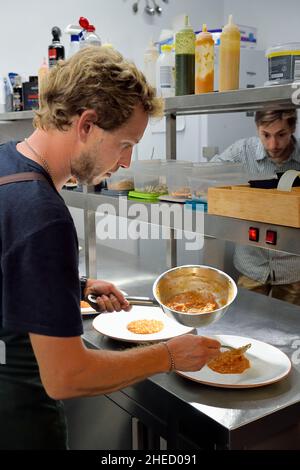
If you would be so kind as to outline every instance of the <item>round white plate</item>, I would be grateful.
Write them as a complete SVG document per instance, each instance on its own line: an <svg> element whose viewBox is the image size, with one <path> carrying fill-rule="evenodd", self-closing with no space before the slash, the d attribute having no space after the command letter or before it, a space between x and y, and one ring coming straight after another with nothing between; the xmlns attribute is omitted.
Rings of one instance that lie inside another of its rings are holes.
<svg viewBox="0 0 300 470"><path fill-rule="evenodd" d="M177 371L178 374L191 380L201 383L217 387L230 388L247 388L258 387L274 383L282 379L287 376L291 369L291 363L287 355L277 348L267 343L250 338L237 336L225 335L216 335L212 336L223 344L235 347L239 347L251 343L251 347L246 353L246 357L250 360L251 367L241 374L221 374L213 371L208 366L204 366L201 370L194 372L187 372Z"/></svg>
<svg viewBox="0 0 300 470"><path fill-rule="evenodd" d="M128 342L140 343L145 342L166 340L178 336L189 333L194 330L192 328L183 326L170 318L158 307L144 306L133 306L131 312L123 312L103 313L97 316L93 321L94 328L99 332L111 338ZM152 334L134 334L127 329L127 326L132 320L151 319L163 321L164 327L160 332Z"/></svg>
<svg viewBox="0 0 300 470"><path fill-rule="evenodd" d="M81 308L81 313L83 316L88 315L94 314L97 315L100 313L96 311L96 310L91 307L87 307L85 308Z"/></svg>
<svg viewBox="0 0 300 470"><path fill-rule="evenodd" d="M64 187L70 188L74 188L78 186L78 183L66 183L65 182Z"/></svg>

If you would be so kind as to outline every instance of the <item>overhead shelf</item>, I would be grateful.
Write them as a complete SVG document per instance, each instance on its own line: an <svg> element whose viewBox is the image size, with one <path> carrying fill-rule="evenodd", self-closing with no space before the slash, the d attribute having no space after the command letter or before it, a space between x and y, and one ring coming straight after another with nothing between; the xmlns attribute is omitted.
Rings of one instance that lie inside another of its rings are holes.
<svg viewBox="0 0 300 470"><path fill-rule="evenodd" d="M14 121L25 120L29 120L33 119L34 115L34 111L30 110L28 111L20 111L14 112L0 113L0 121Z"/></svg>
<svg viewBox="0 0 300 470"><path fill-rule="evenodd" d="M166 98L165 103L165 114L168 115L172 114L176 115L207 114L217 113L240 112L264 110L295 108L300 107L300 99L293 99L295 102L292 101L292 97L297 98L298 95L300 97L300 89L298 94L296 88L290 85L281 85L265 87L244 89L226 92L218 92L193 95L180 96L172 98Z"/></svg>

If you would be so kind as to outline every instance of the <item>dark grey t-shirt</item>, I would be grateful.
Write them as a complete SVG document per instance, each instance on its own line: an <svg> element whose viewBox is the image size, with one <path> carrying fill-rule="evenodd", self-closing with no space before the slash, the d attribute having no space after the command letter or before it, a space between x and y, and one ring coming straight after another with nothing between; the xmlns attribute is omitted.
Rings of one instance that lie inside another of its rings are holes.
<svg viewBox="0 0 300 470"><path fill-rule="evenodd" d="M15 142L0 145L0 177L20 172L33 171L43 173L50 182L40 181L21 182L0 186L0 340L4 342L6 353L5 363L0 364L0 423L10 421L10 427L0 431L0 448L10 447L15 448L46 448L49 443L50 448L60 447L61 443L54 439L51 445L51 427L54 435L59 426L60 406L48 397L41 383L37 363L29 339L28 333L59 337L80 336L83 331L80 310L80 287L78 271L78 244L76 232L71 216L63 200L51 182L41 166L17 152ZM27 443L22 429L27 426L31 426L31 433L26 432Z"/></svg>

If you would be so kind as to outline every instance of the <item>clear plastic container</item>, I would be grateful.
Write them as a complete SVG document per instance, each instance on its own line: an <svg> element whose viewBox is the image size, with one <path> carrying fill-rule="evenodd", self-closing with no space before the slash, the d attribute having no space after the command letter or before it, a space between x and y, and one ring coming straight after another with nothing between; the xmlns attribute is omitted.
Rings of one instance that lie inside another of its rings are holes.
<svg viewBox="0 0 300 470"><path fill-rule="evenodd" d="M200 177L206 178L210 178L214 179L216 176L218 179L219 175L237 173L246 173L242 163L226 162L202 162L204 163L199 162L193 164L193 175L196 175Z"/></svg>
<svg viewBox="0 0 300 470"><path fill-rule="evenodd" d="M186 161L167 161L167 180L168 194L174 198L187 199L191 197L191 191L188 180L188 177L192 175L193 169L193 163Z"/></svg>
<svg viewBox="0 0 300 470"><path fill-rule="evenodd" d="M119 191L129 191L134 189L134 178L132 170L120 168L116 173L112 174L112 176L108 179L107 180L107 186L108 190Z"/></svg>
<svg viewBox="0 0 300 470"><path fill-rule="evenodd" d="M188 178L191 190L192 200L198 200L202 202L207 202L207 192L209 187L215 187L237 185L248 184L249 175L245 173L231 173L233 174L227 173L229 174L220 175L214 178L200 178L196 176L192 176Z"/></svg>
<svg viewBox="0 0 300 470"><path fill-rule="evenodd" d="M134 164L131 166L134 176L134 191L141 193L153 194L158 195L167 193L167 187L164 181L163 176L163 166L160 160L143 160L132 163Z"/></svg>

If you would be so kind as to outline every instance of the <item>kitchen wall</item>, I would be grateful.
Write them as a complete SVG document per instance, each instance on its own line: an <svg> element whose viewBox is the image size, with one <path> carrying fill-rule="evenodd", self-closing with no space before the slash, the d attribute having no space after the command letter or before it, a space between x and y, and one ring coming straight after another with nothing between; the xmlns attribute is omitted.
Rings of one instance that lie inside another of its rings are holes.
<svg viewBox="0 0 300 470"><path fill-rule="evenodd" d="M151 17L143 12L146 0L139 0L139 12L135 15L132 11L132 5L135 0L87 0L83 2L78 0L51 0L51 2L42 2L42 6L40 0L16 0L12 2L1 2L1 12L0 75L12 71L16 71L21 74L36 74L39 67L47 53L47 47L51 41L51 27L56 24L63 30L69 23L77 23L80 16L86 16L96 27L97 31L103 40L111 42L121 52L135 61L138 66L142 65L143 52L151 38L158 39L161 29L170 29L174 18L185 13L190 15L193 27L197 30L204 20L212 27L217 27L222 23L224 15L223 0L170 0L167 4L158 0L163 9L162 15ZM63 43L68 46L68 37L64 34Z"/></svg>
<svg viewBox="0 0 300 470"><path fill-rule="evenodd" d="M228 15L232 13L236 23L244 25L253 26L258 28L258 49L264 49L279 43L296 42L300 42L299 20L300 16L300 4L299 0L288 0L284 2L281 0L253 0L249 1L233 0L224 0L224 22L227 22Z"/></svg>

